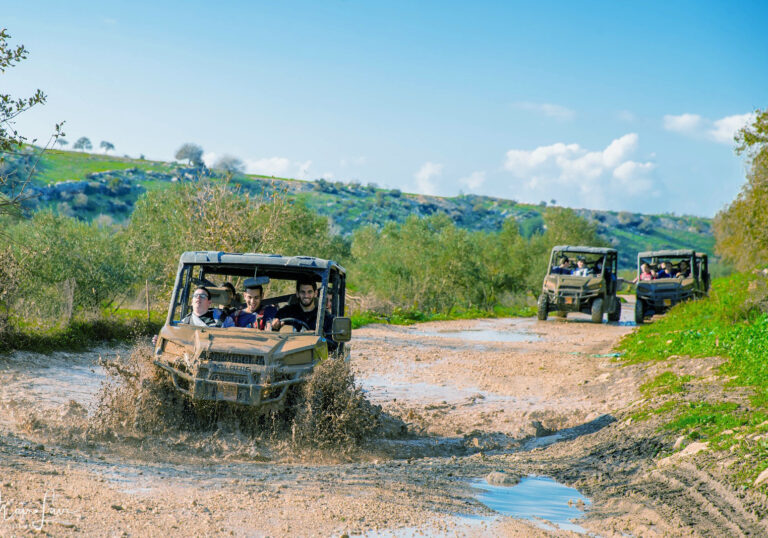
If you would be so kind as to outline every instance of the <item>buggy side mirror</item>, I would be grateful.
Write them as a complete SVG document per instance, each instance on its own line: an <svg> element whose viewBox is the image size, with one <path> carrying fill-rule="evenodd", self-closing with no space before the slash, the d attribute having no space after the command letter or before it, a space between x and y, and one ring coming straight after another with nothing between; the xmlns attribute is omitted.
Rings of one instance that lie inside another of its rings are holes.
<svg viewBox="0 0 768 538"><path fill-rule="evenodd" d="M351 334L352 330L351 323L351 319L347 317L337 317L333 319L331 336L335 342L347 342L351 340Z"/></svg>

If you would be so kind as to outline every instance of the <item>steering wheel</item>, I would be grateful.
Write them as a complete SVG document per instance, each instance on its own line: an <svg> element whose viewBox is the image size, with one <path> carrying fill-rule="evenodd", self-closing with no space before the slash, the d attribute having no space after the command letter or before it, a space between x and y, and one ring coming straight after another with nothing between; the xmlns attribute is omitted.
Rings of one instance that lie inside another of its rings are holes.
<svg viewBox="0 0 768 538"><path fill-rule="evenodd" d="M294 332L299 332L303 328L309 331L312 330L306 322L297 318L287 317L280 319L281 323L291 325L294 327Z"/></svg>

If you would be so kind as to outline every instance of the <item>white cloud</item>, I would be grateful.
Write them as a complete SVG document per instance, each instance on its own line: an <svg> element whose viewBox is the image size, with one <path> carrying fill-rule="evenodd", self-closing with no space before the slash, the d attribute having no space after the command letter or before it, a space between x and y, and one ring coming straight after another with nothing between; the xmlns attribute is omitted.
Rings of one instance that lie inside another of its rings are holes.
<svg viewBox="0 0 768 538"><path fill-rule="evenodd" d="M732 144L734 141L734 137L737 131L754 121L755 116L752 112L747 114L735 115L722 118L713 122L713 127L709 131L710 137L716 141L727 144Z"/></svg>
<svg viewBox="0 0 768 538"><path fill-rule="evenodd" d="M457 181L461 184L465 185L470 191L475 191L481 187L484 183L486 179L486 173L483 171L476 171L466 177L461 178Z"/></svg>
<svg viewBox="0 0 768 538"><path fill-rule="evenodd" d="M705 121L701 116L694 114L687 114L676 115L664 115L663 120L664 128L669 131L685 133L692 133L700 130Z"/></svg>
<svg viewBox="0 0 768 538"><path fill-rule="evenodd" d="M539 103L523 101L514 103L514 106L519 109L531 111L539 113L543 115L561 120L572 120L575 116L575 112L568 108L560 105L548 103Z"/></svg>
<svg viewBox="0 0 768 538"><path fill-rule="evenodd" d="M327 180L333 180L335 179L335 175L331 172L326 172L321 175L321 177L322 179Z"/></svg>
<svg viewBox="0 0 768 538"><path fill-rule="evenodd" d="M664 116L663 123L666 130L677 132L697 138L701 138L728 145L734 143L734 136L738 130L754 121L754 113L733 115L714 120L710 120L699 115L686 113L677 116L669 115Z"/></svg>
<svg viewBox="0 0 768 538"><path fill-rule="evenodd" d="M640 162L630 159L638 149L639 137L633 132L611 141L603 150L590 151L577 144L558 143L529 150L512 149L507 152L504 167L515 178L510 195L531 201L555 198L567 206L612 209L618 207L627 208L632 202L632 195L642 192L651 197L659 196L659 188L655 183L653 173L656 167L653 162Z"/></svg>
<svg viewBox="0 0 768 538"><path fill-rule="evenodd" d="M255 174L269 176L286 176L291 168L291 162L289 159L282 157L271 157L254 160L245 160L246 172L250 174Z"/></svg>
<svg viewBox="0 0 768 538"><path fill-rule="evenodd" d="M438 163L425 162L418 171L414 175L415 180L416 178L417 192L424 194L436 194L436 186L432 178L439 177L442 173L443 165Z"/></svg>
<svg viewBox="0 0 768 538"><path fill-rule="evenodd" d="M216 161L218 157L217 153L211 152L204 152L202 156L203 163L204 163L206 167L212 167L213 165Z"/></svg>
<svg viewBox="0 0 768 538"><path fill-rule="evenodd" d="M308 171L311 166L312 162L313 161L309 160L302 163L298 163L298 173L296 177L299 179L305 179L309 176Z"/></svg>

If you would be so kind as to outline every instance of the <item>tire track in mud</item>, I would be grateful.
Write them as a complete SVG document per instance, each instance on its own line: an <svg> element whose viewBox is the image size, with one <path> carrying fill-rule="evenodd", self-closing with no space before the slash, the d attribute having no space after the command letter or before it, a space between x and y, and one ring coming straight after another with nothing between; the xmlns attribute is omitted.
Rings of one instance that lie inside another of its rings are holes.
<svg viewBox="0 0 768 538"><path fill-rule="evenodd" d="M768 522L759 520L755 515L747 510L736 492L718 482L713 476L690 463L684 462L676 465L653 470L633 485L633 489L653 504L654 509L665 515L668 519L677 518L686 526L697 529L702 535L721 536L768 536ZM675 504L667 504L663 501L674 496Z"/></svg>

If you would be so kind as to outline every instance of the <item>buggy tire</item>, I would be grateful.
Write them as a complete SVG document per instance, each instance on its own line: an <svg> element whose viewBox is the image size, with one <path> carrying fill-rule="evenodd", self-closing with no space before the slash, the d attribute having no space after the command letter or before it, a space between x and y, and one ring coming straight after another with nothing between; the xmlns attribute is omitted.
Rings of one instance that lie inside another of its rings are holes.
<svg viewBox="0 0 768 538"><path fill-rule="evenodd" d="M609 311L608 316L608 320L612 322L619 322L621 315L621 302L618 297L614 296L612 299L612 304L613 308Z"/></svg>
<svg viewBox="0 0 768 538"><path fill-rule="evenodd" d="M638 298L635 305L635 322L638 326L644 322L645 310L642 300Z"/></svg>
<svg viewBox="0 0 768 538"><path fill-rule="evenodd" d="M603 300L600 298L596 298L593 302L591 306L591 321L594 323L602 323L603 313Z"/></svg>
<svg viewBox="0 0 768 538"><path fill-rule="evenodd" d="M546 293L541 293L538 299L537 304L537 315L538 319L543 321L547 319L548 315L548 297Z"/></svg>

